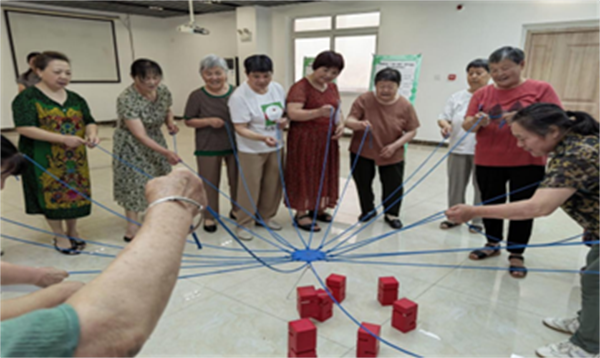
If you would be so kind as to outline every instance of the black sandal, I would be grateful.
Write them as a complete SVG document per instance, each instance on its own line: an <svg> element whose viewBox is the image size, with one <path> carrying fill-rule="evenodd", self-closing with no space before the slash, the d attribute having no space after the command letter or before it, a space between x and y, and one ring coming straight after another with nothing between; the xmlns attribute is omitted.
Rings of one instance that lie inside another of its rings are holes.
<svg viewBox="0 0 600 358"><path fill-rule="evenodd" d="M80 250L76 240L69 238L69 240L71 244L71 248L63 248L58 246L57 243L57 239L56 236L53 240L53 244L55 249L56 250L60 253L66 255L76 255L80 254Z"/></svg>
<svg viewBox="0 0 600 358"><path fill-rule="evenodd" d="M85 249L87 245L87 244L84 240L77 238L73 238L69 237L69 239L74 241L76 243L77 247L78 250L81 251Z"/></svg>
<svg viewBox="0 0 600 358"><path fill-rule="evenodd" d="M460 225L461 224L457 224L447 220L440 223L440 229L445 230L447 230L455 227Z"/></svg>
<svg viewBox="0 0 600 358"><path fill-rule="evenodd" d="M526 277L528 271L526 267L524 265L523 267L511 265L509 267L509 274L514 278L516 278L521 279ZM524 258L522 255L518 254L512 254L508 256L509 261L513 259L521 260L524 264ZM522 273L522 275L515 275L515 273Z"/></svg>
<svg viewBox="0 0 600 358"><path fill-rule="evenodd" d="M469 258L473 260L480 260L485 259L491 257L500 255L500 247L501 246L488 243L486 243L483 249L479 249L475 250L470 253ZM490 250L490 249L495 250L490 254L489 254L482 250ZM471 258L471 255L475 255L477 258L475 259ZM491 248L489 249L485 249L487 248Z"/></svg>
<svg viewBox="0 0 600 358"><path fill-rule="evenodd" d="M300 229L311 232L320 232L321 228L316 225L316 222L313 226L312 222L309 224L300 224L299 221L305 218L311 218L313 217L308 214L307 214L300 217L296 216L294 219L295 223Z"/></svg>
<svg viewBox="0 0 600 358"><path fill-rule="evenodd" d="M317 213L316 220L319 221L323 222L330 223L333 219L331 215L327 213L320 213L322 214ZM311 220L314 216L314 211L309 211L308 214L311 218Z"/></svg>

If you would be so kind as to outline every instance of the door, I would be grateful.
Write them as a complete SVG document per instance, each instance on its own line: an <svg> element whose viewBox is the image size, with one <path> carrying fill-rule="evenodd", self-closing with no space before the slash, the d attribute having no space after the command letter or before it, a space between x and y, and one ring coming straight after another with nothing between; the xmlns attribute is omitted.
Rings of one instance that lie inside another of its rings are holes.
<svg viewBox="0 0 600 358"><path fill-rule="evenodd" d="M580 28L553 30L530 31L527 36L525 48L526 54L526 60L525 77L549 82L555 89L566 110L585 111L592 115L595 119L599 120L600 105L599 100L600 93L599 84L600 80L599 65L599 27L592 28Z"/></svg>

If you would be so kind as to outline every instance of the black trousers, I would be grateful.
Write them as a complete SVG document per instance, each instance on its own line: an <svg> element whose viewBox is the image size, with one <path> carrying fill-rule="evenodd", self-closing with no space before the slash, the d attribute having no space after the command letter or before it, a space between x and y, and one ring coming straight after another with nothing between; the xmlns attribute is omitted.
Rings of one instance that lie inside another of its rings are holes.
<svg viewBox="0 0 600 358"><path fill-rule="evenodd" d="M388 197L403 183L404 167L404 161L386 166L378 166L380 180L383 188L382 199L386 213L395 216L399 216L401 204L401 198L403 194L403 189L399 189L392 197ZM372 188L373 181L375 176L375 169L376 165L374 160L369 159L359 156L353 175L356 185L359 197L362 214L366 214L375 209L374 200L374 194ZM351 152L350 161L351 167L357 155Z"/></svg>
<svg viewBox="0 0 600 358"><path fill-rule="evenodd" d="M508 194L506 185L508 181L509 193L542 180L546 169L542 166L500 167L494 167L482 166L476 165L476 171L477 179L483 201L489 200L495 197ZM533 225L533 219L527 220L513 220L509 221L509 225L507 241L508 246L515 245L528 244ZM483 220L488 243L497 243L503 239L503 219L483 219ZM538 185L531 186L531 188L509 195L510 202L514 202L528 199L532 197ZM490 202L486 205L502 204L506 202L506 196ZM517 248L513 249L508 249L509 252L519 254L524 252L525 248Z"/></svg>

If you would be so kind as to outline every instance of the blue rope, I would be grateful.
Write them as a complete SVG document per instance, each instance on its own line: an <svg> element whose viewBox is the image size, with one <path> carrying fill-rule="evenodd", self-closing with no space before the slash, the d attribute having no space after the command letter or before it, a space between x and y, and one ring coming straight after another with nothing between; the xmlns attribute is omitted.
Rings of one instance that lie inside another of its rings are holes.
<svg viewBox="0 0 600 358"><path fill-rule="evenodd" d="M241 266L254 264L257 262L251 258L248 258L249 261L245 262L229 262L217 263L194 265L185 266L181 266L181 269L186 269L209 268L222 267L237 266ZM277 260L267 260L271 264L281 262L290 262L290 259L281 258Z"/></svg>
<svg viewBox="0 0 600 358"><path fill-rule="evenodd" d="M283 168L283 161L281 155L282 148L277 150L278 167L279 175L282 186L283 194L286 205L292 224L295 230L303 245L307 248L307 244L300 232L296 221L292 212L285 182ZM277 130L278 139L282 144L283 149L283 130Z"/></svg>
<svg viewBox="0 0 600 358"><path fill-rule="evenodd" d="M179 276L178 279L185 279L197 277L204 276L219 274L246 270L265 267L261 264L257 264L257 265L239 268L230 269L214 271L202 273ZM292 270L287 271L286 273L291 273L299 271L309 264L304 264L304 265ZM276 263L271 266L281 265L292 262L291 261L289 262Z"/></svg>
<svg viewBox="0 0 600 358"><path fill-rule="evenodd" d="M181 162L182 165L191 171L195 174L207 184L217 191L226 198L256 221L259 221L255 216L249 213L246 209L242 207L234 200L233 200L219 189L195 171L191 166L184 162ZM279 249L278 251L291 252L283 247L267 239L261 235L251 230L240 225L226 217L219 214L216 215L239 227L275 247ZM245 250L239 249L234 250L244 251ZM278 239L274 236L276 240ZM208 210L208 207L205 209ZM295 250L295 248L292 249Z"/></svg>
<svg viewBox="0 0 600 358"><path fill-rule="evenodd" d="M0 234L1 237L18 242L30 244L36 246L48 248L55 250L54 246L37 242L22 239L18 238L8 235L4 234ZM83 251L73 250L79 253L94 256L113 258L117 257L115 255L93 252L87 251Z"/></svg>
<svg viewBox="0 0 600 358"><path fill-rule="evenodd" d="M256 260L266 267L274 271L282 273L287 273L296 272L293 270L280 270L273 267L264 261L253 252L244 244L242 242L229 228L225 225L221 219L211 208L207 208L207 209L223 227L236 242L246 250L246 252ZM290 262L294 262L290 258Z"/></svg>
<svg viewBox="0 0 600 358"><path fill-rule="evenodd" d="M371 134L369 126L365 130L357 152L344 186L342 193L338 202L339 203L334 210L331 221L328 225L326 230L323 236L320 244L317 250L319 250L324 247L324 243L329 234L336 216L338 212L344 197L351 178L361 154L364 143L367 135Z"/></svg>
<svg viewBox="0 0 600 358"><path fill-rule="evenodd" d="M438 268L461 269L489 270L494 271L503 271L507 269L506 267L482 266L474 266L439 264L411 263L390 262L380 261L357 261L345 259L336 259L331 262L340 262L354 264L390 265L399 266L410 266L421 267ZM585 272L580 270L554 269L549 269L529 268L524 269L517 268L513 268L514 271L524 271L550 273L566 273L587 274L600 275L600 271L589 271Z"/></svg>
<svg viewBox="0 0 600 358"><path fill-rule="evenodd" d="M91 198L65 182L50 172L45 168L27 155L23 153L23 157L32 163L37 167L47 174L60 183L64 186L72 190L87 200L95 204L119 217L124 219L129 222L141 226L139 222L132 220L121 214L96 201ZM198 238L195 232L192 233L192 235L199 249L203 248L202 247Z"/></svg>
<svg viewBox="0 0 600 358"><path fill-rule="evenodd" d="M322 279L318 274L312 264L310 262L309 266L320 284L340 310L352 321L371 335L381 342L405 354L415 357L422 357L414 353L404 349L386 340L381 337L376 335L365 327L344 308L333 296L326 285L324 283Z"/></svg>
<svg viewBox="0 0 600 358"><path fill-rule="evenodd" d="M429 176L453 151L470 133L479 123L483 117L480 117L465 133L449 150L435 165L431 168L399 198L397 199L388 206L391 207L402 200L415 188ZM385 209L382 213L378 214L370 221L364 225L350 236L346 241L350 238L361 232L373 223L377 219L386 213L387 209ZM384 202L394 195L397 191L401 189L410 178L409 178L387 198ZM330 241L333 241L340 237L348 231L348 229L343 232L335 237ZM432 154L440 148L443 143L445 139L443 139L438 145ZM352 227L357 225L360 223L355 223ZM429 157L425 160L428 161ZM340 245L339 243L336 247ZM420 170L420 167L417 169ZM380 206L384 204L382 203Z"/></svg>
<svg viewBox="0 0 600 358"><path fill-rule="evenodd" d="M373 211L367 214L376 213L378 209L379 209L383 206L416 175L433 156L437 151L445 143L442 140L438 145L428 156L411 174L407 179L376 207ZM323 246L324 247L328 245L341 237L348 232L353 229L357 226L361 224L361 222L356 222L348 228L325 243ZM367 226L376 221L376 219L381 216L379 215L374 217L367 223L363 226Z"/></svg>
<svg viewBox="0 0 600 358"><path fill-rule="evenodd" d="M391 232L366 240L357 243L344 246L339 249L342 250L353 247L359 248L371 243L390 236L413 227L426 224L437 219L433 219L434 217L439 218L444 216L445 210L443 210L415 223L416 224L409 225L397 230L392 230ZM505 194L500 195L482 202L475 206L487 205L486 204L507 196L509 196L517 193L531 188L535 186L539 185L540 182L535 182ZM326 252L331 252L336 250L339 246L347 241L359 232L356 232L346 239L335 246ZM502 241L497 239L496 239L496 241Z"/></svg>
<svg viewBox="0 0 600 358"><path fill-rule="evenodd" d="M481 247L473 247L469 248L460 248L446 249L428 250L410 251L369 254L358 254L342 256L340 255L329 255L330 258L340 257L347 258L360 258L383 257L430 254L445 253L471 251L481 249ZM588 244L598 244L600 240L595 241L581 242L556 242L540 244L523 244L502 246L498 246L495 250L509 249L536 248L562 246L578 246Z"/></svg>
<svg viewBox="0 0 600 358"><path fill-rule="evenodd" d="M328 158L331 141L332 141L331 136L332 129L335 118L335 114L337 111L332 108L330 113L329 124L327 135L326 147L324 156L321 175L315 208L313 213L312 226L314 227L316 223L316 219L318 215L318 209L319 209L322 191L324 181ZM314 230L310 230L308 244L306 245L306 249L309 249L314 235ZM336 178L330 178L330 180L339 180ZM338 102L338 109L340 107Z"/></svg>
<svg viewBox="0 0 600 358"><path fill-rule="evenodd" d="M256 213L256 218L258 222L262 224L265 229L269 232L274 239L293 250L297 250L297 248L291 244L282 237L271 230L265 222L258 211L257 206L253 199L248 187L239 159L238 152L229 125L225 122L224 126L226 129L237 165L241 181L247 194L251 204ZM242 207L238 205L238 207Z"/></svg>
<svg viewBox="0 0 600 358"><path fill-rule="evenodd" d="M118 156L104 148L98 144L96 147L105 153L109 155L126 166L140 174L145 176L150 180L154 178L153 176L147 173L141 169L130 163L124 159Z"/></svg>

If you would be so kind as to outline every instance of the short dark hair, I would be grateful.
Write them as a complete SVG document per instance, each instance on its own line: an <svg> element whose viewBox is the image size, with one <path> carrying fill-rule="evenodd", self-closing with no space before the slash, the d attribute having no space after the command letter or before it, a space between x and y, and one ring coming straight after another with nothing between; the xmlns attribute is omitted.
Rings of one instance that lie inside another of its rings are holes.
<svg viewBox="0 0 600 358"><path fill-rule="evenodd" d="M512 123L518 123L527 130L540 136L545 136L550 130L550 126L555 126L562 132L569 130L574 133L599 136L599 123L595 119L585 112L573 111L565 111L555 104L547 103L536 103L518 111L512 119Z"/></svg>
<svg viewBox="0 0 600 358"><path fill-rule="evenodd" d="M509 59L517 64L521 64L525 59L525 55L522 49L514 47L509 46L505 46L498 49L491 54L488 59L489 63L498 63L505 59Z"/></svg>
<svg viewBox="0 0 600 358"><path fill-rule="evenodd" d="M1 135L1 166L5 168L3 171L11 174L12 175L18 175L22 174L25 169L27 165L27 161L17 149L14 144L3 135Z"/></svg>
<svg viewBox="0 0 600 358"><path fill-rule="evenodd" d="M485 71L489 73L490 72L488 64L488 61L485 59L475 59L468 64L466 68L466 72L467 72L472 68L481 68L485 69Z"/></svg>
<svg viewBox="0 0 600 358"><path fill-rule="evenodd" d="M35 57L39 56L42 53L38 52L30 52L27 56L27 62L29 63L30 60Z"/></svg>
<svg viewBox="0 0 600 358"><path fill-rule="evenodd" d="M38 69L43 71L47 67L49 63L55 60L60 60L65 62L70 63L70 61L67 56L59 52L51 51L45 51L35 57L34 66Z"/></svg>
<svg viewBox="0 0 600 358"><path fill-rule="evenodd" d="M337 68L340 73L344 67L344 60L341 54L337 53L333 51L323 51L316 57L312 65L312 69L316 70L321 67L332 68Z"/></svg>
<svg viewBox="0 0 600 358"><path fill-rule="evenodd" d="M244 61L245 74L249 74L253 72L273 72L273 64L271 59L267 55L261 54L259 55L253 55L246 58Z"/></svg>
<svg viewBox="0 0 600 358"><path fill-rule="evenodd" d="M374 82L376 84L381 81L389 81L394 82L398 85L400 85L401 79L401 74L398 70L388 67L381 70L376 74Z"/></svg>
<svg viewBox="0 0 600 358"><path fill-rule="evenodd" d="M134 78L139 78L144 79L153 74L162 77L163 74L160 65L154 61L147 59L142 58L136 60L132 63L130 71L130 75Z"/></svg>

